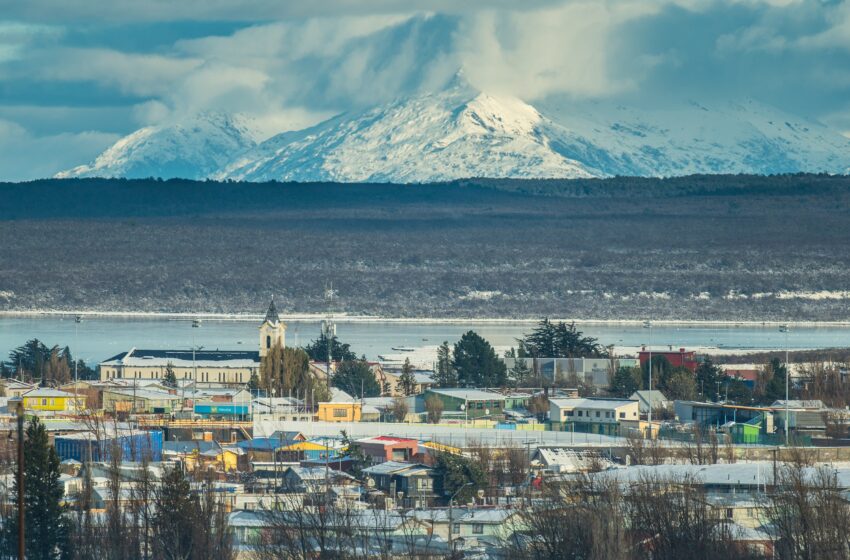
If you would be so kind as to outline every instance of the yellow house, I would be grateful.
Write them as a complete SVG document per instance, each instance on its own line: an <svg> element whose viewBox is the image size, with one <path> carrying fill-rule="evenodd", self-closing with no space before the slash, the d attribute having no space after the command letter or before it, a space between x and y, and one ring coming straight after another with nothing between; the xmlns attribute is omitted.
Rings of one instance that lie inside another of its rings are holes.
<svg viewBox="0 0 850 560"><path fill-rule="evenodd" d="M359 422L361 419L362 407L360 401L356 400L349 394L335 387L331 387L331 398L329 402L319 402L317 416L319 421L334 422Z"/></svg>
<svg viewBox="0 0 850 560"><path fill-rule="evenodd" d="M361 404L358 402L326 402L322 403L318 403L318 420L329 422L359 422L361 418Z"/></svg>
<svg viewBox="0 0 850 560"><path fill-rule="evenodd" d="M72 413L85 408L86 399L84 395L76 395L55 389L49 388L38 388L27 392L22 395L24 409L28 410Z"/></svg>
<svg viewBox="0 0 850 560"><path fill-rule="evenodd" d="M214 466L225 472L238 471L240 453L244 455L244 451L238 448L220 448L218 449L211 449L200 454L203 463L209 466Z"/></svg>

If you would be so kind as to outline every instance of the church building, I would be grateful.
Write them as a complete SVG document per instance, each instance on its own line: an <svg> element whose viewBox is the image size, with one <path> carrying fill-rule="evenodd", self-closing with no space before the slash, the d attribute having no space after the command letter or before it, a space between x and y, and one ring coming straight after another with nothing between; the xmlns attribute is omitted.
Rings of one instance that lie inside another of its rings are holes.
<svg viewBox="0 0 850 560"><path fill-rule="evenodd" d="M241 385L249 382L253 374L260 375L260 361L274 345L285 346L286 325L280 320L273 299L259 328L259 345L257 351L228 350L185 350L141 349L133 348L110 358L99 364L100 380L120 379L163 380L166 375L166 370L170 366L177 380L194 380L197 386L212 385Z"/></svg>

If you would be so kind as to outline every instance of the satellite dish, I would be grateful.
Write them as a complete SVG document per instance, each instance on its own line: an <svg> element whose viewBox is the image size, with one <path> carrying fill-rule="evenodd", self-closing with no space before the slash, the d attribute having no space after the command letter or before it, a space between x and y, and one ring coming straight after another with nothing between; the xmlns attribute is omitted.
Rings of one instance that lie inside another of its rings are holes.
<svg viewBox="0 0 850 560"><path fill-rule="evenodd" d="M485 409L485 415L489 415L490 414L490 410L489 409Z"/></svg>
<svg viewBox="0 0 850 560"><path fill-rule="evenodd" d="M483 489L479 489L476 493L479 499L483 499L485 493Z"/></svg>
<svg viewBox="0 0 850 560"><path fill-rule="evenodd" d="M366 483L367 487L372 488L374 488L375 484L375 480L371 477L366 479Z"/></svg>
<svg viewBox="0 0 850 560"><path fill-rule="evenodd" d="M460 406L460 410L464 410L466 409L466 405L465 404L461 404Z"/></svg>

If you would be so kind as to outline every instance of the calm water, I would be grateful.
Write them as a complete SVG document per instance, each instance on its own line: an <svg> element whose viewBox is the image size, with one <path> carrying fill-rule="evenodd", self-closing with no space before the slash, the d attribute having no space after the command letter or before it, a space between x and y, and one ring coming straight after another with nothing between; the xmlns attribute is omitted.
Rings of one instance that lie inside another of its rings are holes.
<svg viewBox="0 0 850 560"><path fill-rule="evenodd" d="M32 338L38 338L48 345L68 345L88 363L97 362L131 348L190 348L194 343L208 349L256 349L258 345L258 322L222 320L204 320L200 328L191 328L191 321L174 319L112 318L86 318L78 326L75 344L75 324L72 317L0 317L0 357L5 358L10 350ZM384 322L340 322L337 327L338 338L350 344L354 351L375 360L379 355L397 354L390 349L394 346L433 347L445 340L453 342L468 330L475 330L498 348L514 345L515 339L532 328L529 323L447 323L435 324ZM784 347L784 336L774 327L740 326L658 326L652 328L652 346L666 345L691 347L708 346L735 349ZM795 327L788 338L789 348L850 347L850 327ZM580 325L585 334L599 338L602 344L628 347L648 343L649 331L637 325ZM288 321L287 344L303 345L316 338L320 328L319 321Z"/></svg>

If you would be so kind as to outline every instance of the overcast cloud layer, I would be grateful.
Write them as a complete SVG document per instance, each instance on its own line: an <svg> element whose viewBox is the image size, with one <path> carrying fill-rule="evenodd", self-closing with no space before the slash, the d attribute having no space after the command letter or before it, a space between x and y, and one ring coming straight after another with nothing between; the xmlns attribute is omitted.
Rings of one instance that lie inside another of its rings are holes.
<svg viewBox="0 0 850 560"><path fill-rule="evenodd" d="M473 85L485 91L515 95L531 102L555 94L580 99L610 98L638 104L659 104L690 99L706 102L750 97L823 122L843 131L850 131L850 6L846 2L778 0L689 0L529 1L475 1L330 0L306 2L211 0L114 0L108 3L85 0L0 0L0 105L0 180L21 180L42 177L89 160L121 136L145 125L160 123L204 110L238 111L258 118L267 134L306 126L339 112L444 85L460 68Z"/></svg>

